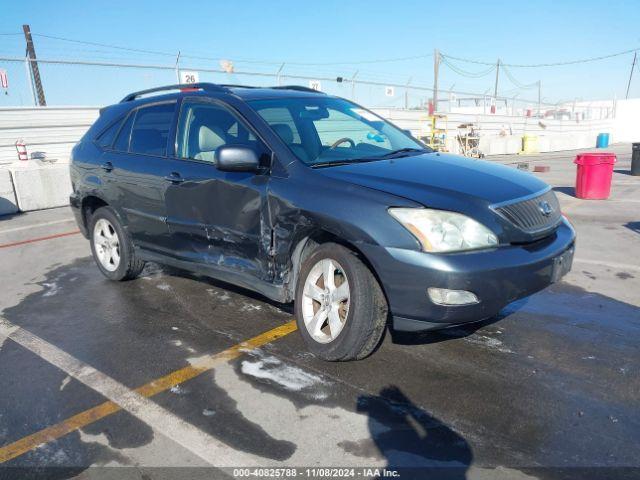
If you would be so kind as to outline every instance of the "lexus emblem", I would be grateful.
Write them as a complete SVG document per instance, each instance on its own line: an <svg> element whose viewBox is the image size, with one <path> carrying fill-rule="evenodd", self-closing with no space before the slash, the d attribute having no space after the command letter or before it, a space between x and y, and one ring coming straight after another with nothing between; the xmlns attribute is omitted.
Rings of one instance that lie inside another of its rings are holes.
<svg viewBox="0 0 640 480"><path fill-rule="evenodd" d="M553 207L546 201L543 201L539 202L538 207L540 211L543 215L547 217L553 213L554 211Z"/></svg>

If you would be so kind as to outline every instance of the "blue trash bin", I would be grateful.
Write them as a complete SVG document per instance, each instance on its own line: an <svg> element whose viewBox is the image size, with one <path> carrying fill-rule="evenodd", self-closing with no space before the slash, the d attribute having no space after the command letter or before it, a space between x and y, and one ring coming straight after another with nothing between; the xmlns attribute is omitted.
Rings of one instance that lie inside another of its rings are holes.
<svg viewBox="0 0 640 480"><path fill-rule="evenodd" d="M607 148L609 144L609 133L599 133L597 137L596 148Z"/></svg>

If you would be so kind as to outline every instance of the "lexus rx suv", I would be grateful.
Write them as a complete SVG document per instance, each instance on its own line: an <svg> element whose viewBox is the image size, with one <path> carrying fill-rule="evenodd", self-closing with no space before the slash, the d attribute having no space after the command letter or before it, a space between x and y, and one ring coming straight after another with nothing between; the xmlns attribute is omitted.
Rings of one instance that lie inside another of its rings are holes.
<svg viewBox="0 0 640 480"><path fill-rule="evenodd" d="M331 361L363 359L376 348L388 323L395 330L416 332L482 320L496 315L506 304L545 288L570 270L576 233L561 214L556 196L547 184L527 173L495 163L435 152L380 116L347 100L298 86L265 88L201 83L163 87L130 94L119 103L102 109L99 118L73 149L70 169L73 189L70 200L81 232L89 239L97 266L107 278L118 281L136 278L148 261L175 266L252 290L278 302L293 302L298 329L311 352Z"/></svg>

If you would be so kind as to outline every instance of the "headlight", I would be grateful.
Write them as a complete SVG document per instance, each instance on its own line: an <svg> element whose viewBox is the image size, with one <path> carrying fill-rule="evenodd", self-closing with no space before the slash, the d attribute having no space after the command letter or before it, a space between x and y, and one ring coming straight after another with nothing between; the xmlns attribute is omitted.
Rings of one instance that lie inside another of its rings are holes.
<svg viewBox="0 0 640 480"><path fill-rule="evenodd" d="M424 251L429 252L447 252L468 250L491 247L498 244L497 237L489 229L472 219L462 214L438 210L419 208L390 208L389 213L414 235L420 242Z"/></svg>

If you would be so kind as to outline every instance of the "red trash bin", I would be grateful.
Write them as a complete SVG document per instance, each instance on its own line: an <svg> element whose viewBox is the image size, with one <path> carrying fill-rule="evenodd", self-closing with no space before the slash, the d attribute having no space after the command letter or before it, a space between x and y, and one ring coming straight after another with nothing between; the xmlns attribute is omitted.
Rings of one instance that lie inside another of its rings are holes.
<svg viewBox="0 0 640 480"><path fill-rule="evenodd" d="M616 155L613 153L584 153L577 155L574 162L577 166L576 182L575 189L577 198L586 199L607 199L610 194L611 182L613 170L613 166L616 162Z"/></svg>

